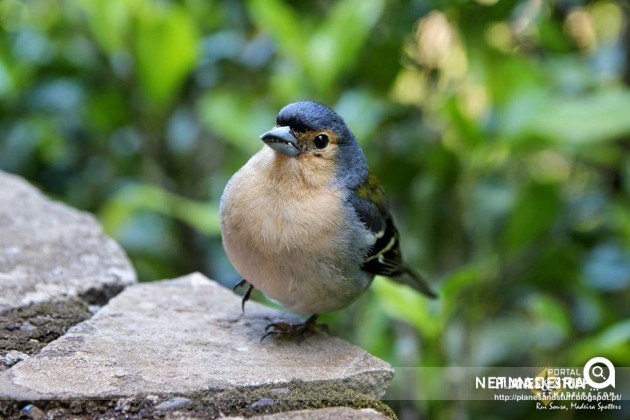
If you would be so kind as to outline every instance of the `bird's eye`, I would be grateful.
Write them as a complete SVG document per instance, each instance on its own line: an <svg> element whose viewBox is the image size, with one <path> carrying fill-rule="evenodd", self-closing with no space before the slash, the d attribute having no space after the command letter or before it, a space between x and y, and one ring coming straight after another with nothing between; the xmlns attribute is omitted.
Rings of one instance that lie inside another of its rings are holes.
<svg viewBox="0 0 630 420"><path fill-rule="evenodd" d="M329 143L329 139L327 135L325 134L320 134L315 137L313 141L315 146L319 149L322 149L326 147Z"/></svg>

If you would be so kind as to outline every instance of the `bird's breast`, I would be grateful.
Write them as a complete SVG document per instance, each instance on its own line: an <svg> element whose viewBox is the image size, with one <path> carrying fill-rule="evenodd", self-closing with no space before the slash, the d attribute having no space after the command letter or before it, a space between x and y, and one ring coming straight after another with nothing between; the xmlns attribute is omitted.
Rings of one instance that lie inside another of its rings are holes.
<svg viewBox="0 0 630 420"><path fill-rule="evenodd" d="M234 267L254 286L292 310L308 313L333 310L348 304L369 285L371 279L365 279L359 268L365 246L360 243L359 236L344 210L345 192L341 189L309 185L301 180L298 172L285 167L278 177L277 168L270 168L269 163L257 155L252 158L230 181L222 198L221 215L224 247ZM290 166L295 162L287 161Z"/></svg>
<svg viewBox="0 0 630 420"><path fill-rule="evenodd" d="M341 211L345 196L343 190L325 187L315 187L302 181L300 173L290 167L294 162L287 160L283 175L277 174L278 168L272 167L267 161L260 162L255 156L231 179L222 199L222 218L224 227L228 234L235 235L248 243L260 253L271 255L280 255L288 252L299 251L305 254L313 253L324 254L336 251L336 244L343 239L346 221ZM331 238L338 239L331 242Z"/></svg>

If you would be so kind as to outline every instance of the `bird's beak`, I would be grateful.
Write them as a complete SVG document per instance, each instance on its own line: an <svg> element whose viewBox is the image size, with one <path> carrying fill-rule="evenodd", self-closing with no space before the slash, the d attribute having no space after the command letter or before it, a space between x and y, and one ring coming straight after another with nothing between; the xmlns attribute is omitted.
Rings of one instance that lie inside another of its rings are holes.
<svg viewBox="0 0 630 420"><path fill-rule="evenodd" d="M297 140L292 134L289 126L280 126L282 127L277 127L261 135L260 137L265 143L267 145L275 151L288 156L293 157L297 156L299 154L300 150L298 146Z"/></svg>

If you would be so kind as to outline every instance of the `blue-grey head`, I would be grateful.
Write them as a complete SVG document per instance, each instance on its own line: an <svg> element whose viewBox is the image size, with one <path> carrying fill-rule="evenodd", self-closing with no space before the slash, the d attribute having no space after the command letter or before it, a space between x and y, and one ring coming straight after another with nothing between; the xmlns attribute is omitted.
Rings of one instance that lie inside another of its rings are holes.
<svg viewBox="0 0 630 420"><path fill-rule="evenodd" d="M346 186L350 187L364 180L367 175L367 166L364 155L354 136L341 117L332 109L320 103L311 101L302 101L289 104L280 110L274 128L259 137L282 158L297 159L301 164L307 166L309 170L317 172L327 172L335 182L341 182Z"/></svg>

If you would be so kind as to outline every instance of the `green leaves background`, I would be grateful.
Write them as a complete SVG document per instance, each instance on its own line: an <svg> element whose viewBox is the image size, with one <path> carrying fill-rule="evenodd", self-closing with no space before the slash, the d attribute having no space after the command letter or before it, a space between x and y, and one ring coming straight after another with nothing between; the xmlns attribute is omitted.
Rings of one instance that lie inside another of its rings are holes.
<svg viewBox="0 0 630 420"><path fill-rule="evenodd" d="M221 249L217 210L221 193L229 177L261 146L257 136L272 126L278 110L288 102L303 99L323 101L338 110L358 137L373 169L387 190L400 229L406 258L433 279L441 299L431 302L381 277L371 290L347 310L325 316L333 331L398 366L580 366L592 356L607 356L618 366L629 366L630 232L630 92L628 10L621 1L435 1L353 0L302 2L279 0L220 1L92 0L1 0L0 5L0 169L23 175L54 197L98 215L106 230L126 248L144 282L200 270L228 285L238 279ZM501 406L488 402L413 401L429 391L395 384L392 390L393 405L399 414L420 412L431 418L501 416ZM429 377L417 381L434 385L431 396L457 395L468 385ZM513 417L528 418L533 408L525 404L513 407Z"/></svg>

